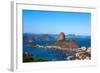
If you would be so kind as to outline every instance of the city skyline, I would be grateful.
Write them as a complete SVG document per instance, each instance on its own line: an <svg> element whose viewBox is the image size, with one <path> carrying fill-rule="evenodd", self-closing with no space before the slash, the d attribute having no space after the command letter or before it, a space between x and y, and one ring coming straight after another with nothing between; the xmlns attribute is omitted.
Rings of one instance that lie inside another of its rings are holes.
<svg viewBox="0 0 100 73"><path fill-rule="evenodd" d="M34 10L23 10L23 33L32 33L41 34L39 33L48 34L59 34L60 32L64 32L65 34L69 34L84 35L91 35L91 13L87 13L73 12L62 12L50 11Z"/></svg>

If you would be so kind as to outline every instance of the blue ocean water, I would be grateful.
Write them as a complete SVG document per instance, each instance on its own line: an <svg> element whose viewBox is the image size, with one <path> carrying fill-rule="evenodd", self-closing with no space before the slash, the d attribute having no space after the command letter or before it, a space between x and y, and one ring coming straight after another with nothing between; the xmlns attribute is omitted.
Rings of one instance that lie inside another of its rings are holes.
<svg viewBox="0 0 100 73"><path fill-rule="evenodd" d="M86 48L91 47L91 37L89 36L87 37L75 37L71 38L73 39L82 47L88 47Z"/></svg>
<svg viewBox="0 0 100 73"><path fill-rule="evenodd" d="M23 42L23 52L27 52L33 55L31 56L36 59L41 59L51 61L53 60L54 61L58 60L56 61L60 60L64 60L69 56L73 54L72 52L58 50L54 48L48 49L35 47L31 47L27 46L27 44ZM91 38L89 37L68 37L74 40L82 47L84 47L82 46L89 48L87 47L91 47ZM40 45L51 44L52 44L56 42L56 40L52 39L50 40L35 40L32 42Z"/></svg>
<svg viewBox="0 0 100 73"><path fill-rule="evenodd" d="M73 39L74 40L82 47L88 47L86 48L91 47L91 37L87 36L88 37L69 37L69 39ZM42 45L48 44L52 44L58 42L54 39L50 39L52 40L36 40L32 42L36 42L34 43Z"/></svg>
<svg viewBox="0 0 100 73"><path fill-rule="evenodd" d="M49 60L47 61L59 60L63 60L67 58L69 56L73 54L74 53L72 53L65 51L61 51L53 48L51 49L38 48L24 47L24 50L22 51L27 52L33 55L32 57L36 59Z"/></svg>

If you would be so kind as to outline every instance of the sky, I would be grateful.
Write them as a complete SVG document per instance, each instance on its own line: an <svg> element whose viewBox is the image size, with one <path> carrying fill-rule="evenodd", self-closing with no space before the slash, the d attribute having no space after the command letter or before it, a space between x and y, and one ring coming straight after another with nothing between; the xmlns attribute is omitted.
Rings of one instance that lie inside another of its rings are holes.
<svg viewBox="0 0 100 73"><path fill-rule="evenodd" d="M33 10L23 10L23 33L29 33L44 34L59 34L60 32L64 32L65 34L69 34L84 35L91 35L91 13L87 13L73 12L63 12L49 11Z"/></svg>

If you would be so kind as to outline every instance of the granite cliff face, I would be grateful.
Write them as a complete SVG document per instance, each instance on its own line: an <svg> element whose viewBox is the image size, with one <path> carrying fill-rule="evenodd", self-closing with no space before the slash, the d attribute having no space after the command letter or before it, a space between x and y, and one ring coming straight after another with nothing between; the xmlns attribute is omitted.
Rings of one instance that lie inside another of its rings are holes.
<svg viewBox="0 0 100 73"><path fill-rule="evenodd" d="M62 31L57 38L57 41L61 41L65 40L65 35Z"/></svg>

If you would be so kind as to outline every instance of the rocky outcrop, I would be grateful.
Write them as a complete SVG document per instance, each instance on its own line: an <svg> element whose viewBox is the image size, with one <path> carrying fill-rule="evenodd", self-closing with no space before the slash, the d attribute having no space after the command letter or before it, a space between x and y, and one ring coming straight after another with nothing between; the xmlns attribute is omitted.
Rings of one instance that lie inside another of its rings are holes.
<svg viewBox="0 0 100 73"><path fill-rule="evenodd" d="M62 31L59 36L57 38L57 42L54 44L57 46L59 46L68 50L72 50L70 51L75 50L77 50L79 47L80 49L80 47L76 41L72 39L71 39L66 38L65 40L65 35Z"/></svg>
<svg viewBox="0 0 100 73"><path fill-rule="evenodd" d="M65 35L62 31L58 37L57 36L57 41L61 41L65 40Z"/></svg>

